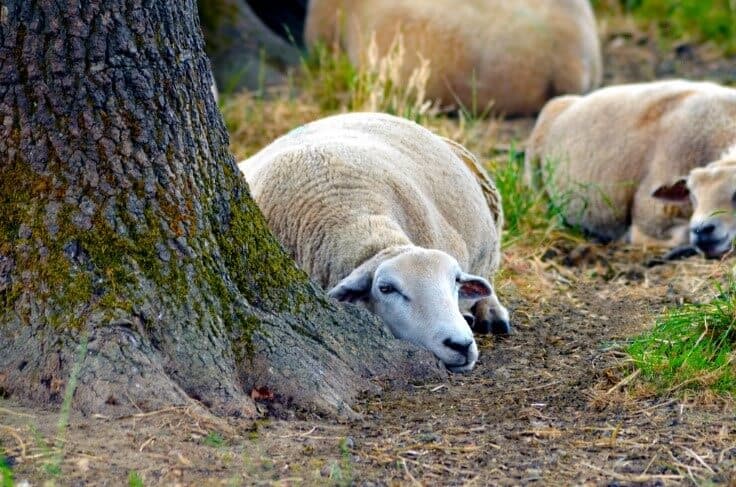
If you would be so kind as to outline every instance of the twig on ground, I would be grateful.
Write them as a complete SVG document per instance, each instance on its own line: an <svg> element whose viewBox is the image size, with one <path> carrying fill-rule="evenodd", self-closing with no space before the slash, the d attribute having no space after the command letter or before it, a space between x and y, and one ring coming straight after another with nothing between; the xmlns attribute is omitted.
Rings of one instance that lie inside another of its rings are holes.
<svg viewBox="0 0 736 487"><path fill-rule="evenodd" d="M18 416L31 418L35 418L35 416L30 414L18 412L8 409L1 407L0 408L0 413L8 414Z"/></svg>
<svg viewBox="0 0 736 487"><path fill-rule="evenodd" d="M612 393L617 389L624 386L632 381L641 373L641 369L637 369L636 371L626 377L609 389L607 390L605 394L608 395Z"/></svg>
<svg viewBox="0 0 736 487"><path fill-rule="evenodd" d="M409 470L407 465L405 459L401 458L401 464L403 468L410 480L413 485L421 485L411 473Z"/></svg>
<svg viewBox="0 0 736 487"><path fill-rule="evenodd" d="M681 446L682 449L702 465L709 471L712 473L715 473L713 469L703 460L703 458L691 449L690 448L685 446Z"/></svg>
<svg viewBox="0 0 736 487"><path fill-rule="evenodd" d="M152 443L155 439L155 437L151 437L145 441L139 448L139 452L144 452L142 451L146 448L145 447Z"/></svg>
<svg viewBox="0 0 736 487"><path fill-rule="evenodd" d="M633 482L645 482L655 480L682 480L685 476L672 474L622 474L609 470L603 469L587 463L582 462L581 465L594 470L618 480Z"/></svg>
<svg viewBox="0 0 736 487"><path fill-rule="evenodd" d="M658 458L659 454L657 453L655 453L655 454L647 465L643 472L641 473L645 475L654 462Z"/></svg>
<svg viewBox="0 0 736 487"><path fill-rule="evenodd" d="M638 410L633 412L632 414L645 414L650 411L663 407L670 405L678 401L680 399L674 398L659 404Z"/></svg>
<svg viewBox="0 0 736 487"><path fill-rule="evenodd" d="M284 439L293 438L308 437L317 429L316 425L309 430L305 432L292 435L287 435L281 436L278 438Z"/></svg>
<svg viewBox="0 0 736 487"><path fill-rule="evenodd" d="M26 460L26 452L27 452L25 444L20 436L16 431L16 430L8 426L0 425L0 429L1 428L9 433L17 442L20 449L21 459Z"/></svg>
<svg viewBox="0 0 736 487"><path fill-rule="evenodd" d="M185 406L175 406L171 407L149 412L142 412L128 415L119 417L118 419L142 418L154 416L170 412L185 410Z"/></svg>

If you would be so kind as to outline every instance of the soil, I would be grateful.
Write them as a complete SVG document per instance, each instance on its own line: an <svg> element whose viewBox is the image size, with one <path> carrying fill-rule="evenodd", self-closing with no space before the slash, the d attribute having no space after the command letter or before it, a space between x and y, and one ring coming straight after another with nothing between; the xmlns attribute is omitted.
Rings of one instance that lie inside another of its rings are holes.
<svg viewBox="0 0 736 487"><path fill-rule="evenodd" d="M663 309L686 302L703 302L716 293L711 283L727 278L734 261L705 261L699 257L648 267L657 252L616 246L601 247L562 237L541 250L513 247L506 255L498 292L513 314L515 333L508 338L480 337L481 358L471 374L450 376L441 383L422 384L364 399L356 408L361 419L327 419L271 408L267 397L260 398L265 418L256 422L214 417L203 410L175 408L116 419L71 415L68 429L59 428L60 412L20 407L7 400L0 400L0 442L17 482L27 480L34 486L49 480L64 485L118 485L127 483L133 471L145 484L258 485L418 485L664 485L711 484L736 486L736 411L733 400L701 392L657 393L635 375L624 352L627 339L650 327ZM709 46L679 45L664 51L642 34L610 29L605 42L608 83L684 75L736 82L736 60L711 59ZM520 140L531 127L531 120L509 121L507 133Z"/></svg>

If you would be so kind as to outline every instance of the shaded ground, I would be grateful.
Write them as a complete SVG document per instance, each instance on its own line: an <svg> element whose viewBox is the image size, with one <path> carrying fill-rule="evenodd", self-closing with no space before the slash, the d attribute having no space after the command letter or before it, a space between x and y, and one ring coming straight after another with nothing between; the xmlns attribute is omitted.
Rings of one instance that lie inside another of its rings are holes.
<svg viewBox="0 0 736 487"><path fill-rule="evenodd" d="M364 418L345 422L308 418L268 419L255 423L214 418L199 410L173 409L119 419L72 417L68 432L58 437L60 413L26 409L0 399L0 446L10 459L16 480L54 480L63 485L82 483L120 485L135 471L145 484L350 484L407 485L414 484L667 485L710 482L736 486L736 413L732 400L676 391L659 397L631 375L622 350L626 339L650 326L656 313L684 301L704 301L714 293L710 282L724 278L733 264L696 259L649 268L643 266L654 254L626 248L602 248L561 240L545 251L514 248L507 254L499 292L512 309L517 333L507 339L480 338L481 358L474 373L365 399L357 408ZM609 83L661 77L683 72L730 82L736 79L736 62L707 59L708 47L692 46L662 53L647 38L610 27L606 43ZM522 119L503 124L498 131L502 141L525 138L532 121Z"/></svg>

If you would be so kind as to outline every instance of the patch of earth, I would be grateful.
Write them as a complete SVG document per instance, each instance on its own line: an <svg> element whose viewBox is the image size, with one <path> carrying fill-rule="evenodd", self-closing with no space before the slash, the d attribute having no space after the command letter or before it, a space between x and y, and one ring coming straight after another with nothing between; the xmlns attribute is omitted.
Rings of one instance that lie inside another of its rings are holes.
<svg viewBox="0 0 736 487"><path fill-rule="evenodd" d="M717 293L710 283L724 280L731 271L728 265L696 258L649 268L644 264L656 254L620 247L562 243L552 247L543 258L529 259L510 251L506 262L511 274L499 291L512 310L516 333L506 339L480 337L481 358L472 374L452 376L442 383L424 384L367 398L356 407L363 418L346 422L302 416L300 420L268 419L254 423L213 417L203 411L177 408L119 419L71 417L69 431L58 437L59 413L20 408L7 401L0 402L0 443L11 461L16 480L30 480L34 485L51 478L65 484L119 485L134 471L149 484L239 485L243 484L376 485L436 484L453 485L516 485L537 482L541 485L671 485L691 482L736 483L736 416L733 401L704 393L657 396L638 380L629 382L624 350L627 338L651 326L654 316L675 302L704 300Z"/></svg>

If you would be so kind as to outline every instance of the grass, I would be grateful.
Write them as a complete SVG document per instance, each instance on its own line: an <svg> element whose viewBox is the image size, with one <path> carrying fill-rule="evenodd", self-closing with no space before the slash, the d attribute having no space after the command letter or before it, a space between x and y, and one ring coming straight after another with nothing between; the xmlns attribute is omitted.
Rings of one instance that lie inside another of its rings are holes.
<svg viewBox="0 0 736 487"><path fill-rule="evenodd" d="M46 473L53 477L58 477L61 473L61 467L64 456L64 447L66 432L68 427L74 393L76 389L78 379L87 351L88 339L85 335L79 345L76 359L74 363L67 383L65 389L64 396L57 426L57 444L51 449L52 453L50 461L44 464L44 469Z"/></svg>
<svg viewBox="0 0 736 487"><path fill-rule="evenodd" d="M214 448L219 448L225 446L225 440L223 436L218 432L214 431L215 432L209 432L207 436L203 440L204 444Z"/></svg>
<svg viewBox="0 0 736 487"><path fill-rule="evenodd" d="M372 37L364 60L358 68L352 64L345 53L338 48L324 45L316 45L302 62L302 75L298 82L302 91L310 94L312 99L324 112L347 111L378 111L393 114L419 122L425 117L436 112L436 105L431 101L426 99L426 86L430 73L429 61L425 60L420 65L407 73L405 62L406 53L403 38L399 33L395 38L385 54L380 55L374 34Z"/></svg>
<svg viewBox="0 0 736 487"><path fill-rule="evenodd" d="M0 455L0 487L11 487L14 485L13 474L10 464L6 458L2 455Z"/></svg>
<svg viewBox="0 0 736 487"><path fill-rule="evenodd" d="M340 463L333 463L330 469L329 478L333 481L335 485L342 486L348 486L352 485L354 480L352 462L351 457L350 446L347 438L342 438L339 443L338 446L340 454Z"/></svg>
<svg viewBox="0 0 736 487"><path fill-rule="evenodd" d="M430 73L428 63L424 63L407 73L404 68L405 50L402 37L398 35L384 56L379 56L374 38L372 39L366 62L357 67L352 64L346 55L336 47L317 45L303 58L299 71L291 80L289 86L273 89L269 92L241 93L233 96L223 92L221 108L231 139L231 149L238 160L249 156L281 135L303 124L332 114L355 111L377 111L393 114L419 122L425 122L438 112L435 103L426 99L425 88Z"/></svg>
<svg viewBox="0 0 736 487"><path fill-rule="evenodd" d="M706 304L690 304L671 310L658 319L652 330L634 339L628 350L642 376L654 384L658 390L668 392L683 389L709 389L722 394L736 394L736 282L732 281L725 289L721 288L718 296Z"/></svg>
<svg viewBox="0 0 736 487"><path fill-rule="evenodd" d="M142 478L139 473L135 471L131 471L129 474L128 479L128 486L131 487L143 487L144 483Z"/></svg>
<svg viewBox="0 0 736 487"><path fill-rule="evenodd" d="M575 230L565 227L563 216L569 199L563 197L549 198L544 191L530 191L524 182L524 153L518 151L512 146L505 160L501 159L492 160L488 170L491 174L502 197L504 216L504 246L508 247L516 243L522 242L527 245L537 245L549 239L555 231L567 231L575 234ZM554 164L547 164L542 170L549 178L553 170Z"/></svg>
<svg viewBox="0 0 736 487"><path fill-rule="evenodd" d="M736 2L732 0L594 0L594 5L598 10L618 13L625 12L630 14L641 23L652 25L655 29L658 36L663 40L676 41L686 39L698 41L711 41L724 49L728 53L736 53Z"/></svg>

